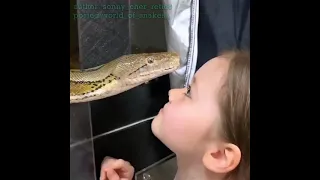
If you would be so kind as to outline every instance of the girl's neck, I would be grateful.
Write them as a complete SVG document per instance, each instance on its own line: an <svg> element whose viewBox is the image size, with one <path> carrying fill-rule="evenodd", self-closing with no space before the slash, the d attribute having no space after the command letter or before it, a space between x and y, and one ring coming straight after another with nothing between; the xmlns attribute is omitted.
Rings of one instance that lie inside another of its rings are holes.
<svg viewBox="0 0 320 180"><path fill-rule="evenodd" d="M200 158L191 158L190 156L186 157L178 156L177 154L177 166L178 168L175 180L200 180L198 179L205 180L222 180L222 179L221 175L216 174L209 171L203 166L202 159Z"/></svg>

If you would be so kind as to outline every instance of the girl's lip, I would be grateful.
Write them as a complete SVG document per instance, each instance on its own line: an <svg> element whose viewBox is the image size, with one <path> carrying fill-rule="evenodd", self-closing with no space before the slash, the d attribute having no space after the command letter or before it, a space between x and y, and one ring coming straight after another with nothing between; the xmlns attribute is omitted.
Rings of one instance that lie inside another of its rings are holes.
<svg viewBox="0 0 320 180"><path fill-rule="evenodd" d="M163 112L166 107L168 104L167 102L160 110L160 112Z"/></svg>

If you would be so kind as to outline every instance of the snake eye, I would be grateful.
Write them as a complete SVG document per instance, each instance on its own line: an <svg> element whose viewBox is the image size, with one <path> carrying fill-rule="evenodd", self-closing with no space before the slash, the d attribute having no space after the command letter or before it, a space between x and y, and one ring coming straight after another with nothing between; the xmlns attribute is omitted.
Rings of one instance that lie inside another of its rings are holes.
<svg viewBox="0 0 320 180"><path fill-rule="evenodd" d="M148 57L147 61L150 65L151 64L154 62L153 59L149 58Z"/></svg>

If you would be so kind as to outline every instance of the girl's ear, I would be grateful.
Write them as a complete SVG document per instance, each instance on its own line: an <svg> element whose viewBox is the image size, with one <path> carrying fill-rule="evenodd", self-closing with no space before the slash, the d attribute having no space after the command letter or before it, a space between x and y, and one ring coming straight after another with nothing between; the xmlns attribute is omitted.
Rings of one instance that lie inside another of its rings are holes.
<svg viewBox="0 0 320 180"><path fill-rule="evenodd" d="M218 147L213 147L207 150L202 159L204 166L209 170L215 173L227 173L233 170L239 165L241 158L241 153L240 149L236 145L229 143L224 143Z"/></svg>

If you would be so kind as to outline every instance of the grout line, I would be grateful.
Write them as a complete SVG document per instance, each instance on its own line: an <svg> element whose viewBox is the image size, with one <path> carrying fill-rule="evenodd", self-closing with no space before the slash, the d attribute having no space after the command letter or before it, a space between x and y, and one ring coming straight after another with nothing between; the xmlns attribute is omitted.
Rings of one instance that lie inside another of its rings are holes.
<svg viewBox="0 0 320 180"><path fill-rule="evenodd" d="M117 132L131 127L145 122L150 120L154 119L155 116L154 116L147 118L130 124L123 126L107 132L97 135L96 136L89 139L87 139L71 144L70 147L71 148L80 144L86 143L87 142L91 140L94 140L103 136Z"/></svg>
<svg viewBox="0 0 320 180"><path fill-rule="evenodd" d="M120 127L110 131L100 134L92 138L92 140L96 139L105 135L113 133L129 128L138 124L140 124L147 121L152 120L155 116L151 117L150 117L139 121L134 123L129 124L125 126Z"/></svg>
<svg viewBox="0 0 320 180"><path fill-rule="evenodd" d="M83 144L91 140L92 139L84 139L86 140L79 141L70 145L70 148L72 148L78 145Z"/></svg>

